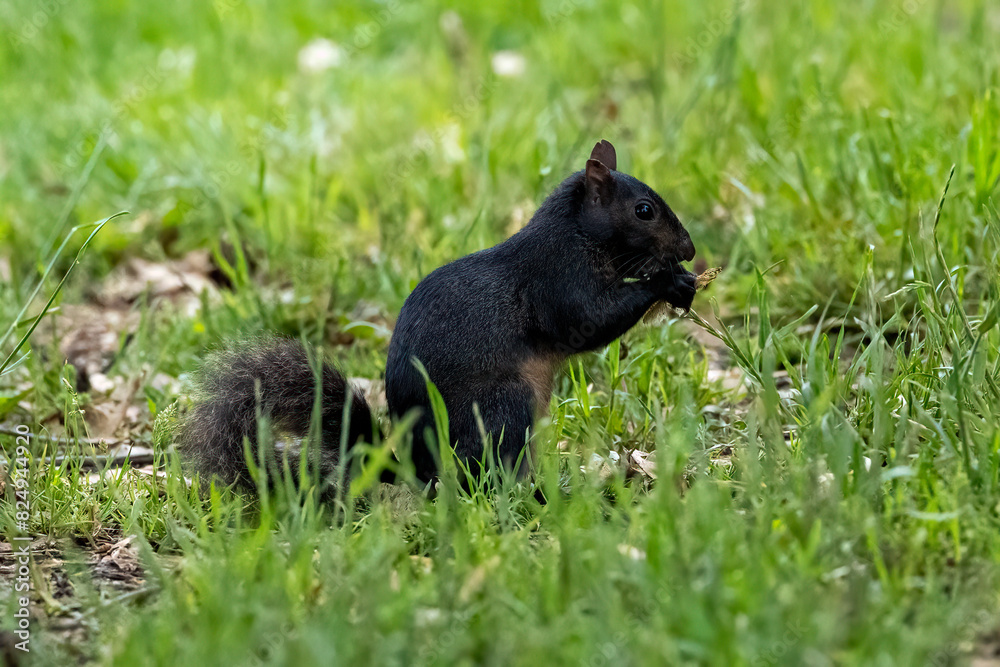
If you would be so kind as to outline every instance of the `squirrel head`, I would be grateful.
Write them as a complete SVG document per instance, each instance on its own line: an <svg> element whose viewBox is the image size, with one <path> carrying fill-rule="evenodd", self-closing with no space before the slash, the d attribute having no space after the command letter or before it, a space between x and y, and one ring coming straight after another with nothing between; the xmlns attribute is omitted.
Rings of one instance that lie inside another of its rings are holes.
<svg viewBox="0 0 1000 667"><path fill-rule="evenodd" d="M587 162L583 177L585 197L582 207L582 223L584 231L600 243L612 246L616 252L627 253L645 252L661 262L674 263L693 260L695 248L688 233L672 210L653 189L631 176L617 171L616 151L610 142L601 139L595 146Z"/></svg>

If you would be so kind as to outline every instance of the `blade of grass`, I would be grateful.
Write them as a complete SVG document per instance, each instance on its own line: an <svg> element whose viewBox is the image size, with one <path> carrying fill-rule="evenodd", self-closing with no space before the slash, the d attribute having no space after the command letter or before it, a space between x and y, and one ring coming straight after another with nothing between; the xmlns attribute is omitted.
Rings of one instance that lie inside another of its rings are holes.
<svg viewBox="0 0 1000 667"><path fill-rule="evenodd" d="M59 257L66 246L77 231L91 227L93 229L78 251L74 260L50 296L44 307L34 319L28 329L11 351L0 366L0 376L5 373L15 356L34 331L40 322L49 311L52 304L83 255L92 240L108 222L128 212L122 211L97 222L74 227L69 233L47 266L35 289L25 303L18 315L0 340L0 345L4 344L41 289Z"/></svg>
<svg viewBox="0 0 1000 667"><path fill-rule="evenodd" d="M94 169L104 150L107 146L107 133L101 132L92 152L80 176L64 206L59 216L57 223L53 228L52 236L41 246L41 256L47 254L51 249L60 232L64 229L70 215L78 203L85 187L89 181ZM80 228L76 227L71 230L70 235Z"/></svg>

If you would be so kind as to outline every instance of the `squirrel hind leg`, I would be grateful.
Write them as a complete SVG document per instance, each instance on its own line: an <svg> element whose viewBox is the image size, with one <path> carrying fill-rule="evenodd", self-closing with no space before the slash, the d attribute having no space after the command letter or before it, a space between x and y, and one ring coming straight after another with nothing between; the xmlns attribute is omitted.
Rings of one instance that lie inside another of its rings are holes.
<svg viewBox="0 0 1000 667"><path fill-rule="evenodd" d="M517 478L524 478L531 465L530 434L534 419L537 388L530 382L520 380L505 383L482 395L474 402L478 409L481 424L471 406L453 426L451 437L457 444L457 453L476 468L474 460L483 464L487 462L486 447L491 446L494 462L507 470L516 470ZM465 443L475 443L471 447Z"/></svg>

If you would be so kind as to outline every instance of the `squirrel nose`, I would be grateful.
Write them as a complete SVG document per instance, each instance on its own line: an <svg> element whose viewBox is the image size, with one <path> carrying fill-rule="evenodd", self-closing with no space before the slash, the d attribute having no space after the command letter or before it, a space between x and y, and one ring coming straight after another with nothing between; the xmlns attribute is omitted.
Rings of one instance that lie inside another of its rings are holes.
<svg viewBox="0 0 1000 667"><path fill-rule="evenodd" d="M679 248L680 252L680 257L685 261L690 261L694 259L696 252L695 247L689 235L685 232L685 237L682 241Z"/></svg>

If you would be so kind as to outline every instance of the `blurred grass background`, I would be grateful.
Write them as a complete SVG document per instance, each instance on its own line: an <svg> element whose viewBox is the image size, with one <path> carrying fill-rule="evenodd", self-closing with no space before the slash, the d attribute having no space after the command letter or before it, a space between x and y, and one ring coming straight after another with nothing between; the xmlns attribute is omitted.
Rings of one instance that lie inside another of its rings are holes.
<svg viewBox="0 0 1000 667"><path fill-rule="evenodd" d="M0 3L0 262L0 316L11 320L68 228L130 210L101 232L61 299L79 303L128 257L165 261L195 249L238 245L254 267L233 272L234 289L192 315L138 303L142 324L111 370L127 376L141 367L176 377L192 369L206 348L244 332L274 329L326 343L354 320L391 320L418 279L446 261L499 242L525 223L547 192L584 161L598 138L614 142L621 167L657 189L681 217L707 265L727 267L712 289L734 337L726 344L734 365L759 378L745 395L709 381L707 360L677 324L629 333L630 356L619 365L617 346L570 365L555 395L539 484L572 493L541 508L521 486L498 498L452 493L408 508L365 502L340 523L289 504L246 521L229 495L204 502L128 475L91 486L38 469L36 531L83 536L110 524L146 539L155 599L134 604L78 593L97 618L82 645L51 640L44 655L122 664L307 664L312 661L390 664L952 664L984 650L996 628L998 540L997 277L1000 103L998 96L1000 9L987 0L617 2L560 0L489 5L431 2L9 2ZM68 415L89 400L66 384L58 357L40 348L3 390ZM651 490L614 475L610 489L578 473L581 464L625 446L657 452L659 482ZM384 368L387 333L373 325L333 352L350 374L377 378ZM182 557L176 569L156 570L154 553ZM154 413L177 396L145 390ZM774 370L787 371L793 391L778 391ZM262 649L261 637L278 628L278 640ZM948 199L937 207L954 164Z"/></svg>
<svg viewBox="0 0 1000 667"><path fill-rule="evenodd" d="M942 224L948 257L961 262L984 234L981 207L997 185L995 14L982 2L797 2L781 8L755 2L611 4L571 0L487 8L405 3L278 4L221 0L214 4L51 3L3 5L3 176L0 226L21 278L50 250L57 223L99 219L111 209L129 209L135 218L101 240L103 252L90 256L97 276L124 254L158 255L206 245L231 225L265 257L270 271L288 275L306 293L331 282L330 268L346 258L353 269L332 288L347 299L376 298L394 312L418 277L443 261L504 239L569 171L579 168L596 136L616 143L627 168L662 191L693 232L701 257L733 266L727 280L779 261L771 287L790 311L833 298L844 307L861 276L858 258L873 245L891 290L904 285L912 268L905 242L918 217L939 195L951 164L957 164L960 193ZM498 77L490 63L502 51L514 52L516 75ZM318 38L320 61L310 66L304 48Z"/></svg>

